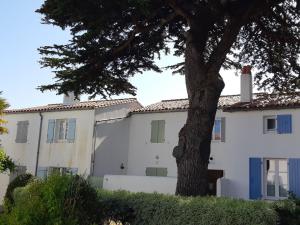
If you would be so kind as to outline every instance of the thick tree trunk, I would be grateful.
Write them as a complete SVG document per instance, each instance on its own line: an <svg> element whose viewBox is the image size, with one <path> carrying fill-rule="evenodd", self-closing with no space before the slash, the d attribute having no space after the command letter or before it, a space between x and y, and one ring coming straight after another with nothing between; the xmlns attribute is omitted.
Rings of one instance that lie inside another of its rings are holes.
<svg viewBox="0 0 300 225"><path fill-rule="evenodd" d="M184 125L179 134L179 142L173 151L173 155L176 159L178 171L178 178L176 192L177 195L194 196L198 195L202 196L207 194L207 174L210 152L210 148L212 132L218 102L221 92L225 86L217 68L207 68L203 62L202 56L197 47L198 43L193 40L191 32L187 36L185 63L185 68L186 82L189 102L189 106L186 124Z"/></svg>

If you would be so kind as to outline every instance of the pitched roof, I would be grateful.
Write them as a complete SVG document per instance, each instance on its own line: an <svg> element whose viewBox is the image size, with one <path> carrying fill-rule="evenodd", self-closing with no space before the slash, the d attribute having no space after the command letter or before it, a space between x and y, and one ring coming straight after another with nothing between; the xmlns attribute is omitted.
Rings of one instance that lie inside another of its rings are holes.
<svg viewBox="0 0 300 225"><path fill-rule="evenodd" d="M102 108L108 107L116 105L131 103L131 110L136 110L143 107L142 106L139 102L138 102L136 98L127 98L123 99L106 100L90 101L86 101L75 103L71 105L65 105L61 103L59 104L50 104L43 106L32 107L28 108L18 109L10 109L3 111L7 114L14 113L22 113L43 112L61 111L82 110L88 110Z"/></svg>
<svg viewBox="0 0 300 225"><path fill-rule="evenodd" d="M300 108L300 92L296 92L298 93L288 94L268 94L264 93L256 94L252 101L250 102L238 102L234 104L223 107L223 111L233 112L236 111L248 111L261 110L282 109Z"/></svg>
<svg viewBox="0 0 300 225"><path fill-rule="evenodd" d="M137 109L133 111L133 113L137 113L154 112L160 112L179 111L185 111L187 110L189 106L188 99L174 99L170 100L164 100L160 102L152 104L143 108ZM227 105L231 105L240 101L240 96L238 95L225 95L227 96L222 96L220 97L218 107L223 107Z"/></svg>
<svg viewBox="0 0 300 225"><path fill-rule="evenodd" d="M253 101L245 103L240 102L240 95L231 95L221 96L219 100L218 107L219 109L223 109L223 111L233 112L234 111L241 111L260 110L277 109L296 108L300 108L300 93L286 95L274 94L258 93L253 95ZM171 100L164 100L160 102L152 104L143 108L136 109L132 113L162 112L182 111L186 111L189 106L188 99L175 99Z"/></svg>

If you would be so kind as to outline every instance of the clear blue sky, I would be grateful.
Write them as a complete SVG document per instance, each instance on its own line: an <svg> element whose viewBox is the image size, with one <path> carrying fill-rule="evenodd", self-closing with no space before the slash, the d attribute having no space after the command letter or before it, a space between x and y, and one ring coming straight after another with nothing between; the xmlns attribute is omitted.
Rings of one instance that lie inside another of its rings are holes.
<svg viewBox="0 0 300 225"><path fill-rule="evenodd" d="M0 50L1 54L0 67L0 91L3 91L2 96L7 99L12 108L20 108L32 106L43 105L51 103L58 103L62 101L62 96L58 96L53 92L46 92L42 93L36 89L39 85L52 83L53 75L49 69L41 69L38 62L40 58L37 48L44 45L50 45L56 43L65 43L69 39L69 35L67 31L63 31L59 28L48 25L41 24L40 15L34 12L43 2L43 0L0 0L0 25L1 29L0 42ZM138 100L144 105L160 101L164 99L186 98L186 93L184 77L179 75L172 75L170 70L160 74L152 72L146 72L143 74L138 74L132 79L132 83L138 88L137 95ZM226 72L221 72L226 84L223 94L235 94L239 93L239 78L234 75L234 71L228 71ZM171 56L161 58L159 64L163 66L173 64L181 60ZM83 96L82 99L86 100L88 96ZM131 97L122 95L117 97Z"/></svg>

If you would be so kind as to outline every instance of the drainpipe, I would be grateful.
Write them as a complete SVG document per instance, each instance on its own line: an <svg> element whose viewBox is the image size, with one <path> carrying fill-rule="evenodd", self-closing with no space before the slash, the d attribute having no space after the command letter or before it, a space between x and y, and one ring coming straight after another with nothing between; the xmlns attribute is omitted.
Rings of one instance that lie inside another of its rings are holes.
<svg viewBox="0 0 300 225"><path fill-rule="evenodd" d="M40 148L41 142L42 126L43 120L43 116L41 112L39 112L40 120L39 132L38 141L37 150L36 163L35 172L35 176L37 176L38 165L39 161Z"/></svg>

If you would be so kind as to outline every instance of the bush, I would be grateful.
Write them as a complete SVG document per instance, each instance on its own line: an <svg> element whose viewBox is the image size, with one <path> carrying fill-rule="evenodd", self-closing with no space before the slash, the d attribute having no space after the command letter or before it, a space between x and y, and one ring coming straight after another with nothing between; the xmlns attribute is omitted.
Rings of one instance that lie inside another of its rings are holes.
<svg viewBox="0 0 300 225"><path fill-rule="evenodd" d="M85 225L100 224L101 220L101 213L99 211L100 208L98 204L96 191L82 178L78 176L65 176L53 175L44 181L38 180L34 180L25 187L16 189L14 193L14 205L11 211L2 216L1 224L10 225L41 225Z"/></svg>
<svg viewBox="0 0 300 225"><path fill-rule="evenodd" d="M12 206L13 206L14 202L13 195L14 190L19 187L23 187L27 185L33 178L34 177L30 174L22 174L18 176L8 185L5 196L4 197L4 207L5 211L10 211Z"/></svg>
<svg viewBox="0 0 300 225"><path fill-rule="evenodd" d="M226 198L204 197L185 197L171 196L159 194L148 194L142 193L134 194L126 192L111 192L99 190L99 199L107 221L111 220L125 224L138 225L195 225L199 224L208 225L272 225L276 224L277 216L275 211L269 203L261 201L257 201L235 200Z"/></svg>
<svg viewBox="0 0 300 225"><path fill-rule="evenodd" d="M116 224L131 225L209 225L275 225L277 220L277 216L274 205L263 201L257 201L235 200L226 198L204 197L185 197L164 195L160 194L132 193L121 191L113 192L102 190L97 191L90 186L88 182L81 177L77 176L64 176L54 175L44 181L38 180L31 181L27 186L15 189L13 194L14 204L10 212L0 216L0 225L80 225L111 224L113 220Z"/></svg>
<svg viewBox="0 0 300 225"><path fill-rule="evenodd" d="M273 205L274 208L278 215L279 220L278 223L280 225L300 225L300 199L295 197L296 196L292 196L288 198L290 199L275 202Z"/></svg>

